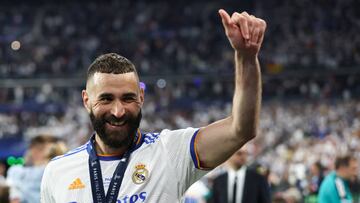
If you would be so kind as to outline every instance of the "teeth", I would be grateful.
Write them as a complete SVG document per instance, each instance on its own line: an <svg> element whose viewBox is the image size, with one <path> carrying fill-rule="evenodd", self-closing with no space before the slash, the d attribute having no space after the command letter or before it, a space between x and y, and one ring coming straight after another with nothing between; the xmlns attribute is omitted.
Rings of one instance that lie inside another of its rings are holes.
<svg viewBox="0 0 360 203"><path fill-rule="evenodd" d="M125 122L124 121L120 122L116 122L113 121L108 123L112 124L110 125L116 126L120 126L124 124Z"/></svg>

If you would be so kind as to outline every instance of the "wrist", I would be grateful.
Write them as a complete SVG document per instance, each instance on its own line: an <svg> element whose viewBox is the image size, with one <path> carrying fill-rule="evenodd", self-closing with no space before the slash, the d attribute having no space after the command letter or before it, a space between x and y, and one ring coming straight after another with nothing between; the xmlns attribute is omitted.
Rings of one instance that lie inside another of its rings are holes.
<svg viewBox="0 0 360 203"><path fill-rule="evenodd" d="M235 60L243 64L256 64L258 60L258 54L246 55L242 53L238 52L240 51L235 51Z"/></svg>

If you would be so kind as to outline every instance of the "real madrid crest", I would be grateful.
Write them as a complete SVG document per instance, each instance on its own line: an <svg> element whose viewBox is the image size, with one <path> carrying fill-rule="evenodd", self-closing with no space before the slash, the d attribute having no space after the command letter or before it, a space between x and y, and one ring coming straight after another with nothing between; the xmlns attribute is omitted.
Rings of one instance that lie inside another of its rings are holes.
<svg viewBox="0 0 360 203"><path fill-rule="evenodd" d="M132 176L132 179L135 184L141 184L145 182L148 177L148 170L146 168L145 164L142 164L140 163L135 166L135 170Z"/></svg>

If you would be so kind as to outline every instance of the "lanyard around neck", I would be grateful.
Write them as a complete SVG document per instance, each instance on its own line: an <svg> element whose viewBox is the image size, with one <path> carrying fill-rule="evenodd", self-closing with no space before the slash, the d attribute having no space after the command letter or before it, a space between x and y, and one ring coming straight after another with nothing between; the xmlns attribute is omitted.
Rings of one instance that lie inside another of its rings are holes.
<svg viewBox="0 0 360 203"><path fill-rule="evenodd" d="M99 159L96 153L95 146L95 135L93 135L90 140L89 147L90 147L89 154L89 168L91 183L92 194L94 203L115 203L121 186L122 182L129 160L130 155L132 150L132 147L127 151L121 159L114 173L109 186L106 196L105 195L102 176L101 168Z"/></svg>

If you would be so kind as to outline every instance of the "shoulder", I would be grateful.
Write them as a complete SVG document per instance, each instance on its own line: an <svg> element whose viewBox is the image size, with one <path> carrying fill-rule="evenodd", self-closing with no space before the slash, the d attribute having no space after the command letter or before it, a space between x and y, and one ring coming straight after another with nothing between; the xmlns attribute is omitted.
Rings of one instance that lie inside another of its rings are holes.
<svg viewBox="0 0 360 203"><path fill-rule="evenodd" d="M336 176L335 172L331 172L326 176L325 177L323 181L323 184L326 185L336 184L335 183L335 181L334 183Z"/></svg>
<svg viewBox="0 0 360 203"><path fill-rule="evenodd" d="M189 127L184 129L170 130L166 129L166 130L161 131L160 136L162 139L170 141L172 140L176 142L181 143L187 140L194 139L195 139L196 136L199 130L199 128L195 128Z"/></svg>
<svg viewBox="0 0 360 203"><path fill-rule="evenodd" d="M15 166L11 166L8 170L8 174L9 173L21 171L23 170L23 166L19 165L13 165Z"/></svg>
<svg viewBox="0 0 360 203"><path fill-rule="evenodd" d="M214 178L214 181L219 182L217 181L221 181L227 179L228 175L228 172L225 172L218 175L218 176Z"/></svg>
<svg viewBox="0 0 360 203"><path fill-rule="evenodd" d="M166 135L178 135L189 134L193 134L199 130L200 129L196 128L188 127L188 128L173 130L166 129L162 130L160 134L161 136Z"/></svg>
<svg viewBox="0 0 360 203"><path fill-rule="evenodd" d="M143 140L144 144L151 144L155 143L160 140L166 141L175 140L181 141L180 140L180 138L187 139L185 138L191 137L197 133L199 129L197 128L192 128L190 127L185 129L181 129L173 130L165 129L160 132L144 133L143 134Z"/></svg>
<svg viewBox="0 0 360 203"><path fill-rule="evenodd" d="M245 173L246 179L251 180L251 182L258 184L263 184L261 183L267 182L266 177L264 176L254 169L250 168L246 168L246 172Z"/></svg>
<svg viewBox="0 0 360 203"><path fill-rule="evenodd" d="M257 178L266 178L262 175L257 171L255 170L257 169L249 168L247 166L246 170L246 174Z"/></svg>
<svg viewBox="0 0 360 203"><path fill-rule="evenodd" d="M20 173L23 173L24 169L23 171L24 167L20 165L15 165L13 166L12 166L8 169L7 174L7 178L18 177Z"/></svg>
<svg viewBox="0 0 360 203"><path fill-rule="evenodd" d="M78 160L82 157L85 156L87 157L88 156L87 149L87 143L83 145L72 150L71 150L64 154L56 157L52 159L51 160L49 164L50 165L51 165L64 162L71 162L71 160L77 161Z"/></svg>
<svg viewBox="0 0 360 203"><path fill-rule="evenodd" d="M223 173L214 178L213 181L212 185L213 189L217 189L216 190L220 188L225 187L228 181L228 173L226 172L224 173Z"/></svg>
<svg viewBox="0 0 360 203"><path fill-rule="evenodd" d="M71 174L75 172L81 174L79 173L84 173L84 171L88 165L88 159L89 155L88 154L86 145L77 148L70 151L63 155L56 157L49 162L46 167L44 173L43 177L43 181L55 184L55 182L57 182L62 181L57 177L61 177L65 179Z"/></svg>
<svg viewBox="0 0 360 203"><path fill-rule="evenodd" d="M156 142L160 137L160 134L162 134L157 132L154 132L150 133L145 133L141 136L143 136L143 140L144 144L151 144Z"/></svg>
<svg viewBox="0 0 360 203"><path fill-rule="evenodd" d="M64 157L68 157L76 155L80 153L81 152L86 152L86 151L88 144L89 143L87 143L83 145L67 152L64 154L56 157L51 160L52 161L53 161L64 158Z"/></svg>
<svg viewBox="0 0 360 203"><path fill-rule="evenodd" d="M323 181L320 187L320 189L319 193L321 194L325 193L330 194L329 191L331 191L336 190L335 185L335 174L336 173L332 172L326 176Z"/></svg>

